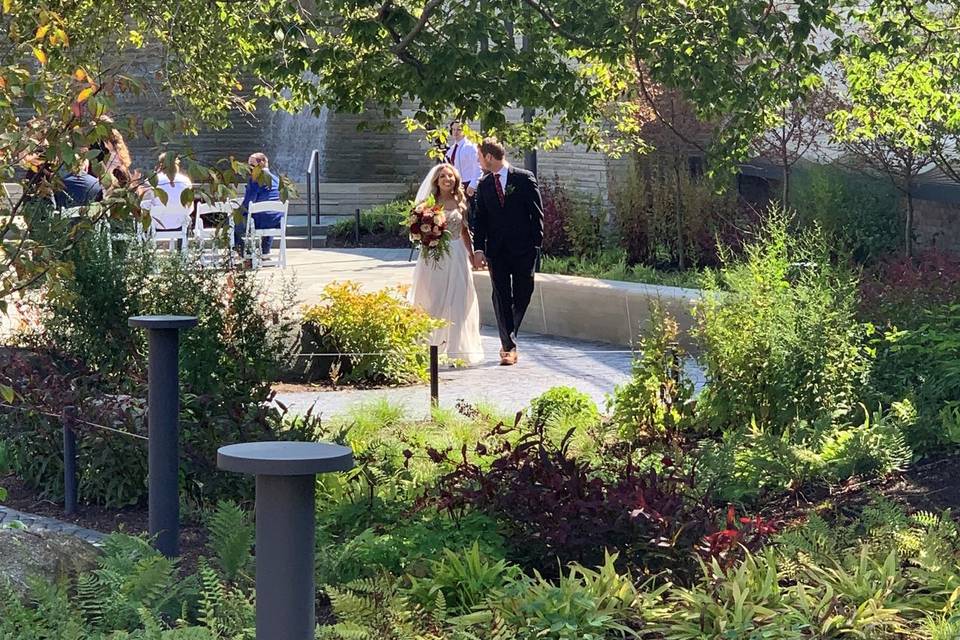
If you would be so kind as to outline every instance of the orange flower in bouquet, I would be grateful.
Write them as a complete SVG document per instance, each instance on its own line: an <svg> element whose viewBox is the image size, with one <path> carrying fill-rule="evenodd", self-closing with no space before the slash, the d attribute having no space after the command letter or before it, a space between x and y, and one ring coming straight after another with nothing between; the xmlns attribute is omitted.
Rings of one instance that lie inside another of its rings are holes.
<svg viewBox="0 0 960 640"><path fill-rule="evenodd" d="M446 214L442 207L432 197L426 201L415 206L412 210L407 222L409 226L409 236L412 243L419 248L424 257L437 262L444 256L449 255L451 235L447 228Z"/></svg>

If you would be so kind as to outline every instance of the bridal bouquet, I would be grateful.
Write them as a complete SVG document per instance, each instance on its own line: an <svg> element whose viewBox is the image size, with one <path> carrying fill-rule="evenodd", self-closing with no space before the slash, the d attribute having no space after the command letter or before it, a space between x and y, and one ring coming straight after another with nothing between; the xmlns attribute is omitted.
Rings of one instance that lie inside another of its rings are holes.
<svg viewBox="0 0 960 640"><path fill-rule="evenodd" d="M449 255L451 235L447 228L446 215L441 204L436 203L432 198L414 207L408 219L410 241L419 247L423 256L437 262L444 256Z"/></svg>

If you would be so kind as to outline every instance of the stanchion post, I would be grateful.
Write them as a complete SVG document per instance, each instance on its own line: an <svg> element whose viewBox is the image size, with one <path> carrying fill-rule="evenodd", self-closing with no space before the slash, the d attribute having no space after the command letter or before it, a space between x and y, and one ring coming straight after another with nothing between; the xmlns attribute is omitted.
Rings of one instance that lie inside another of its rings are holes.
<svg viewBox="0 0 960 640"><path fill-rule="evenodd" d="M431 404L434 408L439 405L439 382L438 349L438 345L430 345L430 382Z"/></svg>
<svg viewBox="0 0 960 640"><path fill-rule="evenodd" d="M355 243L358 247L360 243L360 234L361 216L361 212L358 207L355 211Z"/></svg>
<svg viewBox="0 0 960 640"><path fill-rule="evenodd" d="M149 487L148 502L149 533L155 540L155 546L164 555L171 558L178 556L179 536L179 459L178 442L179 420L179 331L197 325L197 317L159 315L130 317L129 326L147 328L149 340L148 391L148 421L149 429L148 462Z"/></svg>
<svg viewBox="0 0 960 640"><path fill-rule="evenodd" d="M256 476L255 526L256 530L256 640L314 640L316 624L314 571L315 529L315 497L316 474L349 470L353 465L352 451L345 446L312 442L256 442L225 446L218 449L217 462L219 469Z"/></svg>
<svg viewBox="0 0 960 640"><path fill-rule="evenodd" d="M64 515L72 515L76 513L78 500L77 491L77 458L76 433L74 429L76 418L76 408L72 406L65 406L61 416L63 439L64 500Z"/></svg>

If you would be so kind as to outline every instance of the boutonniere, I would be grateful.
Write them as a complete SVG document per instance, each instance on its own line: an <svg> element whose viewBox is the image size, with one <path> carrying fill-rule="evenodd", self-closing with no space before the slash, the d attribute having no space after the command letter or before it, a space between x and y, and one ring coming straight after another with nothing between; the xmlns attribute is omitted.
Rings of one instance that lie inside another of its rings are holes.
<svg viewBox="0 0 960 640"><path fill-rule="evenodd" d="M511 185L507 185L505 192L505 198L510 196L516 189L515 185L509 184Z"/></svg>

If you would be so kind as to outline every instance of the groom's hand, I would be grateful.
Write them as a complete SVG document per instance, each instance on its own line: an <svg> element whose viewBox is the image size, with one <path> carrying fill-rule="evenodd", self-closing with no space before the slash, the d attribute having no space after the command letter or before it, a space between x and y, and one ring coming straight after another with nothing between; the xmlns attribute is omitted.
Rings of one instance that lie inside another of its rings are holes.
<svg viewBox="0 0 960 640"><path fill-rule="evenodd" d="M486 268L487 264L483 251L477 250L479 251L475 251L473 258L473 264L474 268L479 270Z"/></svg>

